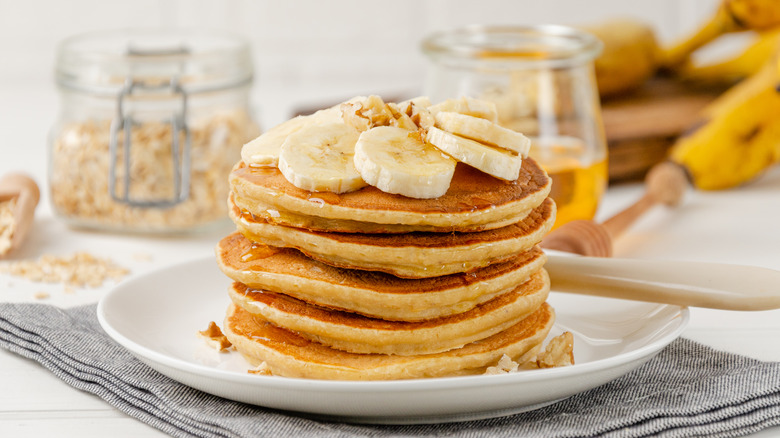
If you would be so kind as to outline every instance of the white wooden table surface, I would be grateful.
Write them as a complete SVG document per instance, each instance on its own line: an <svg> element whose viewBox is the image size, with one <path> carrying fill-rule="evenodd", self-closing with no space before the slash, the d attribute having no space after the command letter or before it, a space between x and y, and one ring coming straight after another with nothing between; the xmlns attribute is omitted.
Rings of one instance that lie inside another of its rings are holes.
<svg viewBox="0 0 780 438"><path fill-rule="evenodd" d="M776 167L759 180L745 187L724 192L692 192L682 206L673 211L659 206L642 218L616 243L615 257L701 261L754 265L780 270L780 167ZM119 412L97 397L71 388L39 365L0 349L0 437L41 437L45 436L114 437L163 436L160 432ZM115 235L71 230L51 215L45 188L32 237L16 258L32 258L44 254L68 254L81 250L112 259L138 275L173 264L211 254L216 241L230 230L229 226L211 233L187 238L154 238ZM0 175L12 170L23 170L30 173L43 185L46 173L46 134L56 115L57 98L52 89L33 85L16 87L2 86L0 90ZM763 360L780 361L780 310L757 312L734 312L692 309L690 324L683 336L717 348ZM112 285L66 293L61 285L40 285L0 274L0 301L43 302L61 306L70 306L97 301ZM642 193L639 185L610 187L599 213L599 218L605 218L629 204ZM780 436L780 428L773 428L754 435L760 437ZM50 298L38 301L32 296L39 291L49 291Z"/></svg>

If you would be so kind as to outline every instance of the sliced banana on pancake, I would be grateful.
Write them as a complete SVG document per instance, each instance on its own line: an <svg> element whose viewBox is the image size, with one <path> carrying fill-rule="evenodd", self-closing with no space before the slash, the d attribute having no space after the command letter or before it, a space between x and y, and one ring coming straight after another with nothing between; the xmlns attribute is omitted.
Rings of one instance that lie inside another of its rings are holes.
<svg viewBox="0 0 780 438"><path fill-rule="evenodd" d="M416 133L402 128L386 126L373 128L361 134L355 146L354 164L357 170L366 182L384 192L420 199L438 198L446 193L455 170L456 161L435 148L422 141Z"/></svg>
<svg viewBox="0 0 780 438"><path fill-rule="evenodd" d="M489 145L515 152L523 157L527 157L530 147L530 140L525 136L515 131L503 127L491 121L486 119L450 111L442 111L435 114L435 126L445 131Z"/></svg>
<svg viewBox="0 0 780 438"><path fill-rule="evenodd" d="M443 151L457 160L495 177L508 181L517 180L522 164L522 156L510 151L489 146L473 140L443 130L432 126L427 132L426 141Z"/></svg>
<svg viewBox="0 0 780 438"><path fill-rule="evenodd" d="M332 123L305 127L287 136L280 149L278 163L279 170L290 183L297 187L308 191L342 193L358 190L366 185L353 164L355 145L360 135L359 130L343 123Z"/></svg>
<svg viewBox="0 0 780 438"><path fill-rule="evenodd" d="M277 167L281 147L288 136L306 127L310 126L342 122L341 110L337 107L320 110L311 115L295 117L272 128L258 137L244 145L241 152L242 159L247 165L255 167Z"/></svg>
<svg viewBox="0 0 780 438"><path fill-rule="evenodd" d="M485 119L496 123L498 119L498 114L496 106L493 102L466 97L461 98L449 99L428 107L428 111L434 115L440 112L454 112Z"/></svg>

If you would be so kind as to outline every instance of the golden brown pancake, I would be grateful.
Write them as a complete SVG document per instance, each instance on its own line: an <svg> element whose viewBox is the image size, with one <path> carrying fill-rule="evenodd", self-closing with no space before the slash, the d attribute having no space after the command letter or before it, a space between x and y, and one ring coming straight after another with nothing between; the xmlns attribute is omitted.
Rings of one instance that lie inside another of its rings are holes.
<svg viewBox="0 0 780 438"><path fill-rule="evenodd" d="M549 278L543 269L512 291L498 296L463 313L416 322L387 321L310 304L280 293L251 289L236 281L229 289L229 294L234 304L251 313L275 325L292 331L303 337L339 350L357 353L369 353L411 355L438 353L489 337L515 324L537 310L547 298L549 291Z"/></svg>
<svg viewBox="0 0 780 438"><path fill-rule="evenodd" d="M459 273L438 277L418 279L403 279L381 272L353 270L334 267L312 259L291 248L270 247L252 242L236 231L220 241L215 249L218 265L227 276L252 288L280 292L311 303L388 320L416 321L450 315L467 311L479 304L511 290L525 281L544 264L546 257L539 247L534 247L503 262L492 264L469 273Z"/></svg>
<svg viewBox="0 0 780 438"><path fill-rule="evenodd" d="M427 225L383 224L368 222L361 222L353 220L332 219L315 216L309 216L288 211L265 204L259 201L242 198L234 193L230 193L229 207L234 205L239 208L244 215L270 223L291 227L302 228L316 231L333 232L366 233L404 233L417 231L430 232L449 232L453 231L468 232L499 228L516 222L529 213L531 209L515 212L509 216L487 224L477 225L466 225L462 227L452 226L442 227Z"/></svg>
<svg viewBox="0 0 780 438"><path fill-rule="evenodd" d="M447 194L435 199L417 199L386 193L369 186L354 192L340 194L311 192L297 188L288 182L277 169L248 167L242 161L235 166L230 176L231 189L239 209L272 223L324 231L386 233L417 231L477 231L501 227L518 220L542 202L550 192L551 180L544 171L533 159L527 158L523 162L519 178L514 181L503 181L463 164L458 164Z"/></svg>
<svg viewBox="0 0 780 438"><path fill-rule="evenodd" d="M280 376L337 380L385 380L448 376L484 373L486 367L493 365L505 354L517 362L522 364L534 358L542 342L553 325L554 313L551 307L545 303L535 312L518 323L501 332L480 341L441 353L409 356L347 353L309 340L291 331L279 327L234 305L229 307L223 326L224 333L238 351L254 365L265 364L272 374Z"/></svg>
<svg viewBox="0 0 780 438"><path fill-rule="evenodd" d="M292 377L349 380L384 380L477 374L509 358L523 365L534 360L555 319L554 311L545 301L549 293L549 277L543 267L546 257L537 245L555 222L556 204L549 197L552 180L532 158L523 159L518 179L506 182L459 162L446 193L434 199L419 199L387 193L369 185L349 193L313 192L294 187L277 168L253 167L239 161L229 176L231 191L227 203L238 232L222 239L215 250L221 270L234 281L228 292L232 301L223 324L224 334L244 357L259 368L253 372ZM390 119L399 117L388 106Z"/></svg>
<svg viewBox="0 0 780 438"><path fill-rule="evenodd" d="M459 272L468 272L512 257L531 248L539 242L552 226L555 219L555 203L547 197L541 204L519 222L499 229L468 233L438 233L418 232L398 234L326 233L271 224L245 215L234 205L229 214L240 232L253 241L273 246L296 248L310 257L334 266L385 272L404 278L421 278L447 275Z"/></svg>

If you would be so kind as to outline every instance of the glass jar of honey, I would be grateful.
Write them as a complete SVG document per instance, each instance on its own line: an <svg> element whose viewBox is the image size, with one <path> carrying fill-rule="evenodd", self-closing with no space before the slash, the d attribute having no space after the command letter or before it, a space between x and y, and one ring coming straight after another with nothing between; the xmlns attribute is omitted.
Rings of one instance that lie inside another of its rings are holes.
<svg viewBox="0 0 780 438"><path fill-rule="evenodd" d="M525 27L495 27L473 26L432 34L423 41L422 48L431 63L424 93L434 101L464 96L493 101L498 109L499 123L524 134L532 140L531 156L543 166L553 180L552 196L559 208L555 228L574 219L593 219L607 182L607 150L593 65L602 47L601 42L591 34L567 26L546 25Z"/></svg>
<svg viewBox="0 0 780 438"><path fill-rule="evenodd" d="M146 233L175 233L197 231L227 221L228 173L239 158L243 144L258 135L258 128L250 113L249 92L254 76L248 41L222 32L186 30L138 29L100 32L73 36L63 41L58 48L55 73L60 96L60 115L51 131L49 149L49 189L53 212L71 226L111 231Z"/></svg>

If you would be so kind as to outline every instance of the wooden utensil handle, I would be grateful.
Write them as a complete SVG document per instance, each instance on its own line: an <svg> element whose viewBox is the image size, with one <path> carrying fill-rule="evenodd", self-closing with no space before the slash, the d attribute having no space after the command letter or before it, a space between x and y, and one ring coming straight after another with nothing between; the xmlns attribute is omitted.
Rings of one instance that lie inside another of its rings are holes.
<svg viewBox="0 0 780 438"><path fill-rule="evenodd" d="M25 197L30 199L36 206L40 198L40 191L36 182L29 176L23 173L13 172L4 175L0 180L0 188L3 192L19 194L17 196L25 195Z"/></svg>
<svg viewBox="0 0 780 438"><path fill-rule="evenodd" d="M624 299L730 310L766 310L780 308L780 291L776 286L780 281L780 271L751 266L659 260L640 260L549 255L544 268L550 273L551 287L554 291Z"/></svg>
<svg viewBox="0 0 780 438"><path fill-rule="evenodd" d="M563 225L545 237L542 244L544 248L557 250L595 257L611 257L613 241L619 236L650 208L659 202L669 206L676 206L681 202L689 185L689 179L684 169L679 165L669 162L664 162L656 165L648 172L645 181L646 190L644 195L633 204L608 219L602 224L598 224L592 221L574 221Z"/></svg>
<svg viewBox="0 0 780 438"><path fill-rule="evenodd" d="M542 244L542 248L583 255L598 257L610 257L612 254L612 240L606 229L601 225L589 220L576 220L563 225L544 238Z"/></svg>
<svg viewBox="0 0 780 438"><path fill-rule="evenodd" d="M645 179L646 193L633 204L605 221L602 224L613 238L618 237L642 215L653 206L659 203L672 207L677 206L683 199L689 185L687 174L681 166L671 162L663 162L654 166L648 173Z"/></svg>
<svg viewBox="0 0 780 438"><path fill-rule="evenodd" d="M0 182L0 189L5 194L11 193L16 200L13 213L14 215L15 227L11 243L11 250L18 248L22 243L26 237L34 219L34 211L40 199L40 191L38 186L32 178L22 173L11 173L4 175Z"/></svg>

